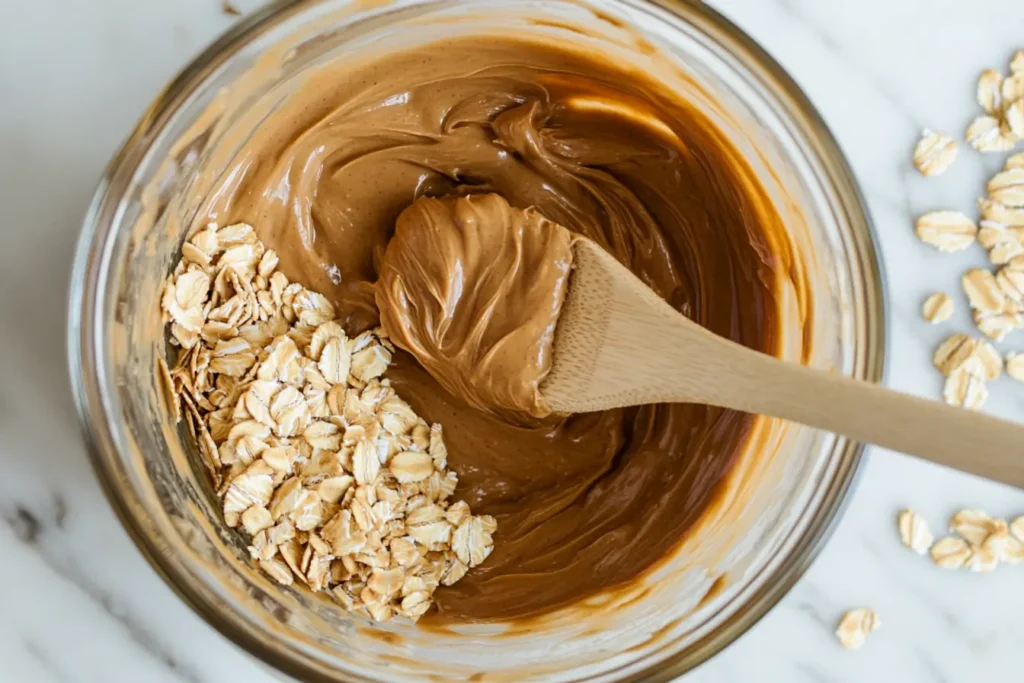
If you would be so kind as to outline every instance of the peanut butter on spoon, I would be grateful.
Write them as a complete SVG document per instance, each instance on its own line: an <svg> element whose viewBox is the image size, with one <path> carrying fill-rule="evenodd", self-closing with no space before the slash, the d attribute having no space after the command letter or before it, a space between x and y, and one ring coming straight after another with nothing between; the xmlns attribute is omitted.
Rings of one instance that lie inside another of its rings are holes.
<svg viewBox="0 0 1024 683"><path fill-rule="evenodd" d="M411 353L445 389L477 408L516 424L552 414L540 398L539 387L551 369L554 330L567 289L573 234L545 218L535 209L515 209L501 196L493 193L439 199L422 197L400 214L380 268L375 296L382 324L397 345Z"/></svg>

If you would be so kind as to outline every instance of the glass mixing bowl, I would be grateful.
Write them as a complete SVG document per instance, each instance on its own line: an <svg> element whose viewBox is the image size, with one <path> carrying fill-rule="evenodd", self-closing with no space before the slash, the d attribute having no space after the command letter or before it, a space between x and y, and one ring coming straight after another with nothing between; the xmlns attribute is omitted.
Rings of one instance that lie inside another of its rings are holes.
<svg viewBox="0 0 1024 683"><path fill-rule="evenodd" d="M161 283L173 264L196 207L185 198L231 157L229 139L245 139L245 126L258 125L260 107L273 107L301 71L327 60L397 48L458 33L517 30L590 45L610 56L667 73L665 87L678 89L716 123L751 166L786 223L812 296L809 302L787 298L782 356L875 382L882 373L884 326L881 277L864 204L842 154L813 107L774 61L739 30L702 3L671 0L327 0L272 5L242 21L185 69L155 100L107 169L87 215L73 269L67 348L74 390L98 475L123 523L149 561L195 610L233 641L272 666L304 680L340 681L448 679L535 681L669 679L701 663L740 635L782 597L811 562L830 530L857 471L861 447L842 438L766 419L759 420L753 448L705 517L674 553L632 584L540 618L513 624L468 625L441 630L396 623L375 626L302 589L281 587L251 567L242 536L222 523L217 501L185 429L172 423L154 371L157 356L168 352L158 308Z"/></svg>

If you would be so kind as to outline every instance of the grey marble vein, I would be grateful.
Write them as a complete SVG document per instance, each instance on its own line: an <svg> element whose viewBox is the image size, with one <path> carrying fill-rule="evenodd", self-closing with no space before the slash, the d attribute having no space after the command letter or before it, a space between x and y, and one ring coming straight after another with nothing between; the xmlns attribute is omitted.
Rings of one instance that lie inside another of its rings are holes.
<svg viewBox="0 0 1024 683"><path fill-rule="evenodd" d="M70 680L66 674L57 667L53 659L52 655L48 652L34 640L30 638L23 638L22 642L24 649L38 666L43 671L47 674L48 678L56 683L63 683Z"/></svg>
<svg viewBox="0 0 1024 683"><path fill-rule="evenodd" d="M170 653L146 624L136 618L113 597L106 593L83 574L71 570L38 543L44 528L36 515L23 507L17 505L13 513L4 515L4 520L26 547L30 547L50 569L68 583L76 587L87 597L100 607L111 618L121 624L128 638L163 665L179 679L187 683L205 683L202 676Z"/></svg>
<svg viewBox="0 0 1024 683"><path fill-rule="evenodd" d="M953 683L947 675L936 663L931 653L926 651L921 648L916 648L915 651L922 668L927 672L929 679L936 683Z"/></svg>
<svg viewBox="0 0 1024 683"><path fill-rule="evenodd" d="M65 497L59 493L55 492L53 495L54 522L58 529L64 529L67 518L68 510L68 506Z"/></svg>
<svg viewBox="0 0 1024 683"><path fill-rule="evenodd" d="M809 617L819 626L823 628L828 629L832 627L834 619L831 619L824 614L823 609L819 604L806 600L799 600L794 604L800 612L805 614Z"/></svg>
<svg viewBox="0 0 1024 683"><path fill-rule="evenodd" d="M12 512L3 516L5 520L15 534L23 543L30 544L36 544L40 531L40 523L36 516L24 507L18 506Z"/></svg>
<svg viewBox="0 0 1024 683"><path fill-rule="evenodd" d="M923 127L913 112L907 108L899 92L895 90L877 73L855 57L851 46L810 15L805 12L799 0L774 0L778 7L818 39L821 45L840 62L845 64L862 77L903 120L913 130L919 130Z"/></svg>
<svg viewBox="0 0 1024 683"><path fill-rule="evenodd" d="M819 669L816 665L806 662L796 662L794 665L795 670L799 672L813 683L839 683L840 679L835 678Z"/></svg>

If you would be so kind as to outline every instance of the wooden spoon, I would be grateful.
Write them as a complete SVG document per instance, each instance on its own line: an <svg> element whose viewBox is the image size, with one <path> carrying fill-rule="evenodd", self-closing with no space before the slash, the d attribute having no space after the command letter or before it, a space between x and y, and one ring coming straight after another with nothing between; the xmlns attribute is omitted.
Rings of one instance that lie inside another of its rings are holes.
<svg viewBox="0 0 1024 683"><path fill-rule="evenodd" d="M573 270L565 303L556 326L552 370L540 388L542 398L553 411L568 413L587 412L632 405L667 402L701 403L786 419L892 449L1024 489L1024 426L885 389L875 385L770 357L713 334L681 315L597 244L581 238L573 247Z"/></svg>

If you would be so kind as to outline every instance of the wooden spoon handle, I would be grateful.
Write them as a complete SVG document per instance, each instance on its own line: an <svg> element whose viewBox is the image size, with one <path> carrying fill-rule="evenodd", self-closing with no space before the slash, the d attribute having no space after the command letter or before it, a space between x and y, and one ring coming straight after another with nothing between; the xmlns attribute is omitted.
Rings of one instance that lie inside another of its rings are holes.
<svg viewBox="0 0 1024 683"><path fill-rule="evenodd" d="M708 397L709 402L736 409L778 417L841 434L859 441L872 443L933 462L1024 489L1024 427L983 414L885 389L876 385L781 361L732 344L729 396Z"/></svg>
<svg viewBox="0 0 1024 683"><path fill-rule="evenodd" d="M582 412L649 403L678 402L702 403L786 419L892 449L930 461L1024 489L1024 427L992 417L899 393L872 384L773 358L729 341L685 318L597 245L581 240L574 250L575 270L557 327L552 370L540 389L547 405L557 412Z"/></svg>

